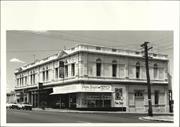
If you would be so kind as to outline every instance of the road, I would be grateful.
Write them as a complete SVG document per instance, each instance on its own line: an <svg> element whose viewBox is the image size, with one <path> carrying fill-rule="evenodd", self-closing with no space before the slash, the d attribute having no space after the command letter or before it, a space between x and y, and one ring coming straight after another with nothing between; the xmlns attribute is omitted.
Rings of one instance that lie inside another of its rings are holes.
<svg viewBox="0 0 180 127"><path fill-rule="evenodd" d="M151 121L144 121L139 119L139 117L144 116L146 115L144 114L140 114L116 113L84 113L66 112L60 112L42 111L34 111L16 110L7 110L7 123L151 123L153 122ZM156 122L154 121L153 121L154 124Z"/></svg>

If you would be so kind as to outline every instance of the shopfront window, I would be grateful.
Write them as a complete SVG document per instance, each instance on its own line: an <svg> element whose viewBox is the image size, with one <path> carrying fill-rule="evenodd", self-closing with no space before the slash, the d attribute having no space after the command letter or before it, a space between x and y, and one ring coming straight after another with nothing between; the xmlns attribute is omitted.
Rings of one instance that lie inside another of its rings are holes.
<svg viewBox="0 0 180 127"><path fill-rule="evenodd" d="M87 104L88 108L104 108L111 107L111 93L90 93L86 94L86 96Z"/></svg>

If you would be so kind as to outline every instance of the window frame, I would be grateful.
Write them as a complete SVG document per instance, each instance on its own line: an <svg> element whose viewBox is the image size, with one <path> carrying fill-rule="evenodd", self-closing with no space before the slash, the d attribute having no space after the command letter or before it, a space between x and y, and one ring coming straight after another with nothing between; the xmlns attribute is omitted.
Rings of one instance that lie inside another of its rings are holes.
<svg viewBox="0 0 180 127"><path fill-rule="evenodd" d="M45 70L43 70L42 73L42 80L45 81L46 79L46 75L45 77L46 73L45 75Z"/></svg>
<svg viewBox="0 0 180 127"><path fill-rule="evenodd" d="M156 62L153 67L153 75L154 79L158 79L158 64ZM156 75L155 77L155 73L156 71Z"/></svg>
<svg viewBox="0 0 180 127"><path fill-rule="evenodd" d="M64 69L66 70L64 70L65 72L64 76L67 77L68 77L68 65L66 65L68 64L64 65Z"/></svg>
<svg viewBox="0 0 180 127"><path fill-rule="evenodd" d="M154 103L155 105L159 105L159 94L160 94L159 90L155 90L154 93Z"/></svg>
<svg viewBox="0 0 180 127"><path fill-rule="evenodd" d="M136 64L136 79L140 79L140 63L138 61Z"/></svg>
<svg viewBox="0 0 180 127"><path fill-rule="evenodd" d="M72 63L71 66L71 76L75 76L75 63Z"/></svg>
<svg viewBox="0 0 180 127"><path fill-rule="evenodd" d="M144 90L136 90L135 89L134 94L135 99L144 99Z"/></svg>
<svg viewBox="0 0 180 127"><path fill-rule="evenodd" d="M59 71L58 67L56 68L55 69L55 79L58 79L59 75Z"/></svg>
<svg viewBox="0 0 180 127"><path fill-rule="evenodd" d="M96 76L99 77L101 76L101 70L102 66L101 68L102 64L101 59L99 58L97 59L96 60Z"/></svg>
<svg viewBox="0 0 180 127"><path fill-rule="evenodd" d="M45 74L45 81L48 81L49 79L49 69L48 65L46 65Z"/></svg>
<svg viewBox="0 0 180 127"><path fill-rule="evenodd" d="M114 60L112 62L112 77L117 77L117 62L118 61Z"/></svg>

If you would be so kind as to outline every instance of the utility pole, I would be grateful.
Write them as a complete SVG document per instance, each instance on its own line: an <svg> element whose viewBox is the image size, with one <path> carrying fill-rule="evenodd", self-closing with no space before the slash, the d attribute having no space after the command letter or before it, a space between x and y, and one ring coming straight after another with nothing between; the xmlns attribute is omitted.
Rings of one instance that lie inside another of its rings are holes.
<svg viewBox="0 0 180 127"><path fill-rule="evenodd" d="M148 54L148 50L152 49L152 47L148 48L148 43L150 42L145 42L140 46L144 48L145 58L146 73L147 81L148 96L148 107L149 105L148 112L148 116L153 116L152 107L151 92L150 76L149 73L149 61Z"/></svg>

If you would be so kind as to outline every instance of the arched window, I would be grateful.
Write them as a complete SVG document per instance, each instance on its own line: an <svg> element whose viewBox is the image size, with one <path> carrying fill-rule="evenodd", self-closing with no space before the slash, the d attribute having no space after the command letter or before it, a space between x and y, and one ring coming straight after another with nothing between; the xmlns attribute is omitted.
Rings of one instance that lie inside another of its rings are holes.
<svg viewBox="0 0 180 127"><path fill-rule="evenodd" d="M64 64L68 61L63 62L65 61L59 61L59 70L58 68L59 72L59 78L64 78L64 71L65 70L65 72L68 71L63 68L65 68L65 66ZM67 70L67 66L66 68Z"/></svg>
<svg viewBox="0 0 180 127"><path fill-rule="evenodd" d="M96 76L101 76L101 59L97 59L96 62Z"/></svg>
<svg viewBox="0 0 180 127"><path fill-rule="evenodd" d="M136 78L140 78L140 63L138 61L136 64Z"/></svg>
<svg viewBox="0 0 180 127"><path fill-rule="evenodd" d="M117 75L117 62L118 61L114 60L112 62L112 77L116 77Z"/></svg>
<svg viewBox="0 0 180 127"><path fill-rule="evenodd" d="M158 65L156 64L154 64L154 79L157 79L158 73Z"/></svg>

